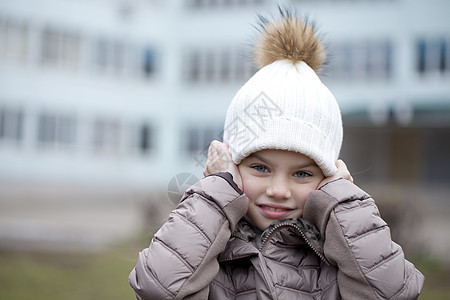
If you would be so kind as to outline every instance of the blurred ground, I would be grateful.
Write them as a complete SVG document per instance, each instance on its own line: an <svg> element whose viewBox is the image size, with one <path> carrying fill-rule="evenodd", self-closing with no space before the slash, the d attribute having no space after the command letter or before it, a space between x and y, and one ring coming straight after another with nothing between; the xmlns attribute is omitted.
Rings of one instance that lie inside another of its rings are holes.
<svg viewBox="0 0 450 300"><path fill-rule="evenodd" d="M151 238L150 234L144 234L131 239L113 245L102 251L83 253L56 253L38 252L27 249L21 249L21 251L0 251L0 300L54 300L58 299L71 300L87 300L102 299L117 300L136 299L127 279L129 274L136 262L138 251L147 246ZM413 262L422 272L426 277L425 285L420 300L445 300L450 299L450 286L447 281L450 276L450 269L433 258L422 256L413 258Z"/></svg>
<svg viewBox="0 0 450 300"><path fill-rule="evenodd" d="M14 183L1 183L0 188L0 247L4 249L14 249L19 250L23 248L44 251L96 251L101 250L113 243L123 240L142 232L145 216L143 212L148 208L149 199L148 194L134 190L116 187L59 185L51 185L32 183L17 188ZM155 214L154 218L162 219L163 217Z"/></svg>

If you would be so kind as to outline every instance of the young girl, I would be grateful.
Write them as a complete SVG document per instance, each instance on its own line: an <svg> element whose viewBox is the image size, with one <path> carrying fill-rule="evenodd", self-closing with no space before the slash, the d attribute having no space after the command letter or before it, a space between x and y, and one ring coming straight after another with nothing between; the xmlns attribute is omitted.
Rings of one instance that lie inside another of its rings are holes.
<svg viewBox="0 0 450 300"><path fill-rule="evenodd" d="M281 21L272 23L262 18L262 35L255 48L256 58L261 68L236 94L227 112L224 131L224 143L213 141L210 146L203 179L187 190L179 205L170 215L168 220L155 235L149 247L141 252L129 280L139 299L418 299L424 278L404 256L400 246L391 241L390 231L370 196L353 184L353 180L345 164L338 157L342 140L342 125L340 111L332 94L321 82L316 74L325 59L323 48L312 27L291 14L281 11Z"/></svg>

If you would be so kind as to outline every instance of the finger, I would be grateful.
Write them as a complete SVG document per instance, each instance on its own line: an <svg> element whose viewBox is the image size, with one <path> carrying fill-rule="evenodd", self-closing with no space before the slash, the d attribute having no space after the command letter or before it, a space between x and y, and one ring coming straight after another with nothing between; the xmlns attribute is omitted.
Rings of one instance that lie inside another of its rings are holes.
<svg viewBox="0 0 450 300"><path fill-rule="evenodd" d="M203 170L203 175L206 176L210 175L210 168L211 162L213 159L216 146L215 147L215 142L213 139L210 144L208 150L207 158L204 169Z"/></svg>
<svg viewBox="0 0 450 300"><path fill-rule="evenodd" d="M343 160L339 159L336 163L336 165L338 169L338 173L340 174L342 178L346 179L353 183L354 181L353 177L351 175L350 171L349 171L347 166Z"/></svg>
<svg viewBox="0 0 450 300"><path fill-rule="evenodd" d="M208 151L208 156L204 171L204 174L208 175L214 173L225 171L227 170L228 165L232 158L228 158L229 154L228 155L227 147L222 143L214 139L210 144Z"/></svg>
<svg viewBox="0 0 450 300"><path fill-rule="evenodd" d="M346 163L341 159L338 159L336 162L336 167L339 169L348 170Z"/></svg>

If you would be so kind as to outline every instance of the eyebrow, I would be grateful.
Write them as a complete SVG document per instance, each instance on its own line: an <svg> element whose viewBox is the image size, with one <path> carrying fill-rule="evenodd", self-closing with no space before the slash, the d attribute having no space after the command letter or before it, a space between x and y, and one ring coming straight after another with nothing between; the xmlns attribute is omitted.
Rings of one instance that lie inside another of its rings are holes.
<svg viewBox="0 0 450 300"><path fill-rule="evenodd" d="M248 156L250 157L256 158L264 162L264 163L268 163L270 162L266 160L266 159L259 155L255 153L253 153Z"/></svg>
<svg viewBox="0 0 450 300"><path fill-rule="evenodd" d="M294 165L293 169L300 169L310 167L312 167L321 168L312 160L302 164L300 164ZM272 162L261 156L255 153L253 153L249 155L249 157L253 157L260 160L265 163L267 164L271 164Z"/></svg>

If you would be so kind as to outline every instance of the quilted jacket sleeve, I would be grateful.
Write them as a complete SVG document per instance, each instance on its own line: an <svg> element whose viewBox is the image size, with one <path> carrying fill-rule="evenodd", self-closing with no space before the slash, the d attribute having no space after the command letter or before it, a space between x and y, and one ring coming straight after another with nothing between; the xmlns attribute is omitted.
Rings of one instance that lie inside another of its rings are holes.
<svg viewBox="0 0 450 300"><path fill-rule="evenodd" d="M402 248L391 240L390 229L381 217L373 199L355 185L345 179L339 179L325 185L318 190L311 193L305 207L304 218L315 224L320 230L325 242L324 247L325 255L330 263L338 266L338 283L342 299L417 299L423 286L424 277L409 261L405 260Z"/></svg>
<svg viewBox="0 0 450 300"><path fill-rule="evenodd" d="M129 276L129 281L135 292L138 299L206 299L208 295L208 287L220 268L216 258L223 250L237 222L245 214L248 207L248 200L232 181L229 173L206 177L187 190L180 204L170 215L167 221L154 236L149 247L145 249L140 253L135 267Z"/></svg>

